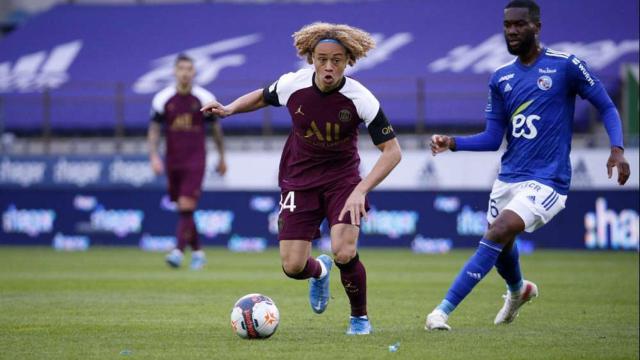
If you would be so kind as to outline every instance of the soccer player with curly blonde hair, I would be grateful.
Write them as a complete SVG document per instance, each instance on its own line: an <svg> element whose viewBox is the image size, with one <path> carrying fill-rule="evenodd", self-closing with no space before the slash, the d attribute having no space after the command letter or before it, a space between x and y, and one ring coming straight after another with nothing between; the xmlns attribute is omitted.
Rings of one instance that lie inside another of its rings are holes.
<svg viewBox="0 0 640 360"><path fill-rule="evenodd" d="M357 252L357 246L361 217L366 219L368 207L366 195L388 175L401 159L401 151L393 129L374 95L360 83L343 75L347 65L353 65L376 45L367 32L351 26L318 22L306 26L293 34L294 44L299 55L306 58L313 68L285 74L268 87L245 94L226 106L214 101L204 106L202 111L224 117L237 113L249 112L268 106L286 106L292 120L292 129L284 147L280 162L279 183L281 190L280 212L278 221L280 254L284 273L293 279L310 279L309 297L312 310L317 313L323 313L329 301L329 276L332 265L332 258L324 254L316 258L311 257L312 241L320 236L319 227L325 217L329 222L333 260L340 271L341 280L351 304L351 314L347 334L368 335L371 330L366 304L366 272ZM359 124L365 124L374 144L380 149L381 155L370 172L362 179L359 173L360 161L357 146Z"/></svg>

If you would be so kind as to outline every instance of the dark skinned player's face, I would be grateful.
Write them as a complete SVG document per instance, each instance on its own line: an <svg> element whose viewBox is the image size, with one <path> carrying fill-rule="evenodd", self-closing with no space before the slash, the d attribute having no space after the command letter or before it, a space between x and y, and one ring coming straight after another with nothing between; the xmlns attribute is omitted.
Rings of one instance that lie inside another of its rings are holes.
<svg viewBox="0 0 640 360"><path fill-rule="evenodd" d="M509 8L504 10L504 17L503 26L505 39L509 53L517 56L526 54L531 51L532 47L536 46L536 37L540 29L540 24L533 22L530 18L529 13L527 8Z"/></svg>

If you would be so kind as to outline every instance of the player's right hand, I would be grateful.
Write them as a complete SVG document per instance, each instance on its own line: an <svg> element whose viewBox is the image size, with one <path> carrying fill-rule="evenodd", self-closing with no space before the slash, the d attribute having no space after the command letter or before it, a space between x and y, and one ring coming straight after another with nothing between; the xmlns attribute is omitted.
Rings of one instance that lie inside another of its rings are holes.
<svg viewBox="0 0 640 360"><path fill-rule="evenodd" d="M433 157L439 153L446 151L450 149L451 139L449 136L443 135L434 134L431 138L430 146Z"/></svg>
<svg viewBox="0 0 640 360"><path fill-rule="evenodd" d="M212 114L221 117L225 117L231 115L231 113L228 108L227 108L218 102L214 100L204 105L204 106L199 110L205 114Z"/></svg>
<svg viewBox="0 0 640 360"><path fill-rule="evenodd" d="M150 160L151 166L155 174L158 175L162 174L164 171L164 165L161 158L157 155L151 155Z"/></svg>

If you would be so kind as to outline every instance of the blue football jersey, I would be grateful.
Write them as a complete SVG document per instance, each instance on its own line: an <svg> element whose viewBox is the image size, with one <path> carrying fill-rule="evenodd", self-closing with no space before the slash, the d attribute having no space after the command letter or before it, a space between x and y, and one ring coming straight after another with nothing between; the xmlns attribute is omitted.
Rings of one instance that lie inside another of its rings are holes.
<svg viewBox="0 0 640 360"><path fill-rule="evenodd" d="M497 69L492 76L489 84L490 92L487 106L485 110L487 118L502 121L506 126L507 149L502 158L499 179L505 182L516 182L534 180L550 186L563 195L569 191L571 175L570 151L571 147L572 131L576 94L588 99L601 85L598 79L590 73L585 63L574 56L544 48L534 64L527 66L522 64L517 58Z"/></svg>

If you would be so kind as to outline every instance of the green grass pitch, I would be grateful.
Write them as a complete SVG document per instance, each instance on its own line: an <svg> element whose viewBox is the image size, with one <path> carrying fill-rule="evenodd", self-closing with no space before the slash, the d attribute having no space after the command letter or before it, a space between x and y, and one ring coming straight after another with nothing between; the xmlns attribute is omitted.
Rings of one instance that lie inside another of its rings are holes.
<svg viewBox="0 0 640 360"><path fill-rule="evenodd" d="M491 323L502 303L503 283L495 271L491 272L450 318L451 332L427 332L423 329L425 316L440 300L471 251L461 250L445 255L417 255L401 249L361 249L361 258L368 271L369 312L375 332L369 336L347 337L348 301L340 284L338 270L333 268L331 282L332 298L325 313L317 316L309 309L306 282L290 280L281 273L278 253L274 249L258 254L236 254L223 249L208 249L209 264L203 271L173 270L166 267L161 253L145 253L135 248L93 248L85 253L63 253L43 248L2 247L0 251L0 359L401 359L638 359L638 253L538 251L521 260L524 275L539 285L541 297L524 307L519 318L512 325L496 327ZM253 291L273 297L280 311L281 321L277 333L268 340L243 340L232 333L229 323L230 310L236 299ZM400 341L398 352L390 353L387 347Z"/></svg>

